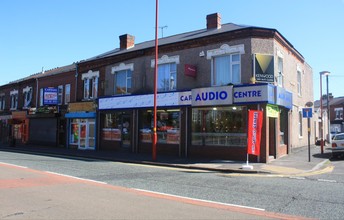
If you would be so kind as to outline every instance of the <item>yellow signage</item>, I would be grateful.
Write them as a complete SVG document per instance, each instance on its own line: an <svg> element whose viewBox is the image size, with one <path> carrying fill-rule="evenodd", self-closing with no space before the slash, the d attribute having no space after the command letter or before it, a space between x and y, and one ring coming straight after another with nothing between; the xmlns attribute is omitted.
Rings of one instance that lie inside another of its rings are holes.
<svg viewBox="0 0 344 220"><path fill-rule="evenodd" d="M267 113L267 116L270 117L274 118L278 118L279 112L279 107L274 105L267 105L266 109Z"/></svg>

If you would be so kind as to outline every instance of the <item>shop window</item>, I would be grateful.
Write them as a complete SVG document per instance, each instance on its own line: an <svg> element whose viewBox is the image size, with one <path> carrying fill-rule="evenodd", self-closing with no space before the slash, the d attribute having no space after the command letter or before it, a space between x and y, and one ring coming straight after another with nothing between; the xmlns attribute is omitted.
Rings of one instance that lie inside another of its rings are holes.
<svg viewBox="0 0 344 220"><path fill-rule="evenodd" d="M284 78L283 69L283 59L280 57L278 57L278 71L277 82L278 86L283 87Z"/></svg>
<svg viewBox="0 0 344 220"><path fill-rule="evenodd" d="M158 90L159 92L164 91L169 91L176 90L177 74L176 67L176 63L168 63L166 64L159 64L158 67L158 75L157 84Z"/></svg>
<svg viewBox="0 0 344 220"><path fill-rule="evenodd" d="M121 128L121 113L117 112L119 113L112 113L102 114L101 117L102 122L103 120L102 136L102 140L115 141L121 141L122 129Z"/></svg>
<svg viewBox="0 0 344 220"><path fill-rule="evenodd" d="M116 72L115 71L114 93L117 94L129 94L131 93L132 85L132 71L129 69L125 70L123 70Z"/></svg>
<svg viewBox="0 0 344 220"><path fill-rule="evenodd" d="M240 54L229 54L231 55L213 57L212 79L212 86L222 86L230 84L240 84L241 80L241 76L240 71L241 73L240 60Z"/></svg>
<svg viewBox="0 0 344 220"><path fill-rule="evenodd" d="M58 88L58 105L62 105L63 103L63 85L59 85Z"/></svg>
<svg viewBox="0 0 344 220"><path fill-rule="evenodd" d="M194 108L192 111L192 145L203 146L225 146L246 147L247 141L247 131L246 127L247 121L247 112L246 107L236 106L232 106L230 107L224 107Z"/></svg>
<svg viewBox="0 0 344 220"><path fill-rule="evenodd" d="M5 96L6 95L2 94L0 96L0 110L4 110L5 108Z"/></svg>
<svg viewBox="0 0 344 220"><path fill-rule="evenodd" d="M157 131L158 143L175 144L179 144L180 140L180 113L179 109L170 109L166 110L158 110L157 115ZM152 142L152 135L154 123L154 113L150 110L142 111L140 116L141 120L140 138L141 142L150 143Z"/></svg>
<svg viewBox="0 0 344 220"><path fill-rule="evenodd" d="M71 85L70 84L66 84L65 87L65 104L68 104L70 101L71 89Z"/></svg>

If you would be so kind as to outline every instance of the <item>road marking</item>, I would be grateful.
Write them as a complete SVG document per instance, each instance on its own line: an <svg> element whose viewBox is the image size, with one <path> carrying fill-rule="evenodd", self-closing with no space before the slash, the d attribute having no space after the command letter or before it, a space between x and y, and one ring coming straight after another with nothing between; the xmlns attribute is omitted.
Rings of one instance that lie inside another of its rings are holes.
<svg viewBox="0 0 344 220"><path fill-rule="evenodd" d="M65 177L74 178L74 179L86 181L96 183L104 184L104 185L108 183L100 181L90 179L82 178L74 176L64 174L48 171L43 171L50 174L52 174L57 175Z"/></svg>
<svg viewBox="0 0 344 220"><path fill-rule="evenodd" d="M124 164L128 165L133 166L145 167L161 169L170 170L184 171L191 172L202 172L207 173L212 172L214 171L205 170L194 168L191 169L186 167L187 168L177 167L169 167L156 165L144 164L127 163Z"/></svg>
<svg viewBox="0 0 344 220"><path fill-rule="evenodd" d="M303 180L307 179L305 177L301 177L295 176L296 177L293 176L288 177L291 179Z"/></svg>
<svg viewBox="0 0 344 220"><path fill-rule="evenodd" d="M189 197L180 196L176 195L163 193L152 191L140 189L134 188L131 189L136 190L138 191L150 193L166 196L178 198L184 199L197 201L201 202L210 203L214 204L227 206L240 208L256 210L261 211L265 211L265 209L258 208L254 207L238 205L226 203L217 202L208 200L197 199Z"/></svg>
<svg viewBox="0 0 344 220"><path fill-rule="evenodd" d="M337 181L335 180L321 179L317 179L317 181L324 182L337 183Z"/></svg>
<svg viewBox="0 0 344 220"><path fill-rule="evenodd" d="M19 168L23 168L27 169L29 167L17 165L8 163L0 162L0 164L11 166L18 167Z"/></svg>

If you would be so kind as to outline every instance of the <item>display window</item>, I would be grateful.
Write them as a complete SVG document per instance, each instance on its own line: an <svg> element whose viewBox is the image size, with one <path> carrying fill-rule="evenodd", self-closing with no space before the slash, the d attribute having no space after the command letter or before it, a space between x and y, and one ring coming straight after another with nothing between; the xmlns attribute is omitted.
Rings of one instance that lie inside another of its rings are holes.
<svg viewBox="0 0 344 220"><path fill-rule="evenodd" d="M215 146L242 147L246 147L247 141L247 108L243 106L232 106L228 107L218 107L196 108L192 108L192 145L203 146Z"/></svg>
<svg viewBox="0 0 344 220"><path fill-rule="evenodd" d="M122 128L121 117L121 113L119 112L114 112L116 113L111 113L101 114L101 120L103 121L103 125L101 133L102 137L103 140L112 141L121 141L122 131L121 133Z"/></svg>
<svg viewBox="0 0 344 220"><path fill-rule="evenodd" d="M180 143L180 109L168 109L166 110L157 110L157 143L176 144ZM152 143L152 135L154 124L154 115L152 110L149 110L140 112L141 118L140 141L147 143Z"/></svg>

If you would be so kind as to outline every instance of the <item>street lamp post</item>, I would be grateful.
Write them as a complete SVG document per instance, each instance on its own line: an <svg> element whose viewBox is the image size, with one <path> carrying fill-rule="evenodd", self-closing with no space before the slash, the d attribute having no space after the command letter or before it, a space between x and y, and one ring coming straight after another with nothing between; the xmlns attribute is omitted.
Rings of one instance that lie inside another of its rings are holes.
<svg viewBox="0 0 344 220"><path fill-rule="evenodd" d="M327 139L328 137L328 142L331 146L331 136L330 121L330 109L329 100L330 102L329 97L329 80L328 82L329 71L326 75L326 79L327 91L327 109L328 125L328 134Z"/></svg>
<svg viewBox="0 0 344 220"><path fill-rule="evenodd" d="M324 152L324 133L323 116L323 104L322 99L323 101L322 94L322 76L325 75L328 77L328 75L331 73L328 71L323 71L321 72L320 73L320 110L321 118L320 116L321 122L320 137L321 141L320 139L321 147L321 154L325 153ZM327 96L328 98L328 93ZM328 86L327 87L328 89ZM328 102L327 103L328 105Z"/></svg>

